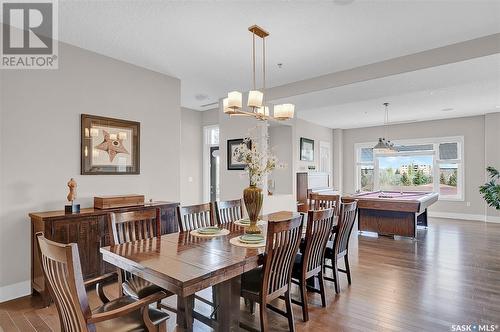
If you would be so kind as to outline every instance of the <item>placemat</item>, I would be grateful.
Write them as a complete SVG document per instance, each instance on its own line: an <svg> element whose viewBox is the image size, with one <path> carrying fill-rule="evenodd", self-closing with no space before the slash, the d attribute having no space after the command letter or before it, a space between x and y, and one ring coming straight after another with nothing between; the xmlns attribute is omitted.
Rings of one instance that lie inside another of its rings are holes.
<svg viewBox="0 0 500 332"><path fill-rule="evenodd" d="M215 234L202 234L200 233L196 230L192 230L190 233L190 235L197 237L203 237L205 238L210 237L214 237L227 235L231 232L227 229L222 229L221 231Z"/></svg>
<svg viewBox="0 0 500 332"><path fill-rule="evenodd" d="M237 226L248 227L249 225L250 224L242 223L241 224L241 220L243 220L243 219L235 221L234 220L234 224L239 225ZM266 222L262 220L258 220L257 222L257 226L266 224Z"/></svg>
<svg viewBox="0 0 500 332"><path fill-rule="evenodd" d="M238 236L236 237L231 238L229 242L233 245L242 247L251 248L258 248L265 247L266 243L266 241L262 242L263 243L254 244L244 243L239 240Z"/></svg>

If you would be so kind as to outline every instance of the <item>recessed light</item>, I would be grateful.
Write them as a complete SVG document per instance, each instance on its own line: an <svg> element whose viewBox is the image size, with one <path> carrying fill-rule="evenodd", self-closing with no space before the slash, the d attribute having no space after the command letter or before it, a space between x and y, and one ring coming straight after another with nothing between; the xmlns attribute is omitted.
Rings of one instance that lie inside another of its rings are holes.
<svg viewBox="0 0 500 332"><path fill-rule="evenodd" d="M456 110L453 108L444 108L440 111L446 112L450 112Z"/></svg>

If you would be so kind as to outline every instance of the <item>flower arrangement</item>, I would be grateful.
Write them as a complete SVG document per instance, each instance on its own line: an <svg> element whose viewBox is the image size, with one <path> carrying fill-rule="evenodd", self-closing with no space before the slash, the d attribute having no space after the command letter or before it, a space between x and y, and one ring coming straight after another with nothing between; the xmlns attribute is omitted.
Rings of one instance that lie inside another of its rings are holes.
<svg viewBox="0 0 500 332"><path fill-rule="evenodd" d="M284 167L279 162L276 156L272 154L268 149L264 151L259 149L257 144L252 144L251 138L245 138L242 144L238 145L235 149L233 156L237 161L246 165L245 169L249 176L250 184L252 186L258 186L262 184L264 177L276 168Z"/></svg>

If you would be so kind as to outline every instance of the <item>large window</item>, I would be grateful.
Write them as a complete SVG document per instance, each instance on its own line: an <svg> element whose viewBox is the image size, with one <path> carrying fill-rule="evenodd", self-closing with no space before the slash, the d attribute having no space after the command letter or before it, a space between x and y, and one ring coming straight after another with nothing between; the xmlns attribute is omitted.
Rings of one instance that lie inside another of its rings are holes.
<svg viewBox="0 0 500 332"><path fill-rule="evenodd" d="M362 192L375 190L390 191L430 191L439 192L441 200L461 200L463 196L463 170L462 157L463 137L452 137L450 138L426 139L396 142L399 148L397 152L385 154L374 154L373 149L375 142L356 144L356 176L357 184L356 189Z"/></svg>

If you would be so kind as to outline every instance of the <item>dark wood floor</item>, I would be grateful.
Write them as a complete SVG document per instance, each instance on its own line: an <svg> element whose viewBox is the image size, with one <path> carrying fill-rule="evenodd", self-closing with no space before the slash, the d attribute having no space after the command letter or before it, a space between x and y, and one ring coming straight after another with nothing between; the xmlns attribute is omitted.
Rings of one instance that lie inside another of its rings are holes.
<svg viewBox="0 0 500 332"><path fill-rule="evenodd" d="M342 293L335 297L332 284L328 283L328 308L320 308L320 296L310 294L310 322L302 323L299 308L295 306L295 319L298 331L452 331L452 324L491 324L497 331L500 324L500 224L439 219L432 219L428 230L419 229L417 240L361 236L354 236L350 254L353 277L353 283L350 288L342 275ZM38 298L27 297L0 304L0 331L59 331L58 320L54 306L42 309ZM270 312L273 330L288 331L286 319ZM259 317L251 316L242 304L242 320L256 324ZM169 331L175 330L175 317L171 317ZM98 306L95 294L91 294L91 306ZM210 330L200 324L196 324L196 331Z"/></svg>

